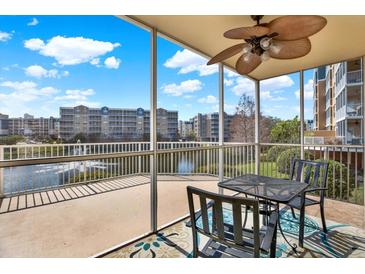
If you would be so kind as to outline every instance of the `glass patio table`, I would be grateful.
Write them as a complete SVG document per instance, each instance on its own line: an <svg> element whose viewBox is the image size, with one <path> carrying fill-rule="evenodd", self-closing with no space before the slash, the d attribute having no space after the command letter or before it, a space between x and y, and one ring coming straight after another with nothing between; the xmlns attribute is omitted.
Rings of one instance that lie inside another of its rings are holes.
<svg viewBox="0 0 365 274"><path fill-rule="evenodd" d="M237 177L218 183L219 187L258 198L271 202L276 204L276 208L278 212L278 225L280 232L285 240L293 249L296 253L296 245L291 245L287 240L282 230L280 223L279 204L286 204L296 196L301 195L302 197L301 201L305 201L305 193L304 191L309 185L301 182L284 179L276 178L252 174L247 174L242 176ZM303 247L304 231L304 205L300 212L299 244L299 246Z"/></svg>

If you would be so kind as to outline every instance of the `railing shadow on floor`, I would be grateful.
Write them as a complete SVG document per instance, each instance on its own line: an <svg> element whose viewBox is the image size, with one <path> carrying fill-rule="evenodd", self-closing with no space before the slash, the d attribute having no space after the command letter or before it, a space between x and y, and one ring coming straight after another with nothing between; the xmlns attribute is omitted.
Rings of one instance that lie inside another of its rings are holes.
<svg viewBox="0 0 365 274"><path fill-rule="evenodd" d="M104 179L100 181L91 183L77 184L44 190L36 191L29 193L20 194L15 196L0 198L0 215L3 214L27 209L54 204L105 193L143 185L150 184L150 175L146 174L138 174L134 175L128 175L115 178ZM171 174L167 175L158 175L158 181L205 181L207 180L206 176L218 177L217 176L208 174L199 174L194 175L180 174ZM200 178L198 177L204 175L206 178Z"/></svg>
<svg viewBox="0 0 365 274"><path fill-rule="evenodd" d="M44 190L37 192L28 193L10 197L7 197L0 199L0 214L12 212L27 209L63 202L109 192L147 184L149 184L150 180L149 176L141 175L132 175L109 179L91 183L74 185Z"/></svg>

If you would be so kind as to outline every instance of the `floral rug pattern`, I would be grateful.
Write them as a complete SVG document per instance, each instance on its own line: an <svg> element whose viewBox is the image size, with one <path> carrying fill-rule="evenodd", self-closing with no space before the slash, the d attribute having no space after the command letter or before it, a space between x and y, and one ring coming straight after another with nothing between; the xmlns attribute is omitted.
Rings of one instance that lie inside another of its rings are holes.
<svg viewBox="0 0 365 274"><path fill-rule="evenodd" d="M296 254L289 246L278 232L276 256L281 258L294 257L310 257L314 258L327 257L337 258L358 257L365 258L365 231L359 228L337 223L327 220L328 234L321 232L320 219L310 216L306 216L305 221L305 231L304 248L298 248ZM111 258L187 258L191 257L192 249L192 241L191 228L186 225L188 219L164 229L155 235L149 236L141 240L112 252L105 256ZM291 212L284 209L280 214L280 223L287 239L293 244L298 244L299 222L299 218L293 218ZM208 239L204 236L199 236L199 246L203 247L206 243ZM230 213L224 211L224 221L230 222Z"/></svg>

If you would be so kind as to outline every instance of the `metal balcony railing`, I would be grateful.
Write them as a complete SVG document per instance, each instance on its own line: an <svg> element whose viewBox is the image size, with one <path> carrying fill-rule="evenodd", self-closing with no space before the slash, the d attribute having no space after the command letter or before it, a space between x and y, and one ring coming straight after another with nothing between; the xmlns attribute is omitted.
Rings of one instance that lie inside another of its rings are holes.
<svg viewBox="0 0 365 274"><path fill-rule="evenodd" d="M12 196L44 190L65 187L76 184L85 184L106 179L129 175L150 174L150 157L153 153L148 142L127 142L123 143L58 144L0 146L0 196ZM242 143L227 143L223 146L219 146L217 142L159 142L156 149L158 174L208 175L219 176L219 150L223 150L223 174L225 178L234 177L249 173L255 173L258 163L260 174L273 177L288 178L290 167L290 161L295 157L300 157L300 144L268 144ZM330 161L330 172L328 182L327 196L331 198L356 203L363 204L363 146L333 145L323 145L315 141L305 144L304 149L305 159ZM260 148L259 158L256 158L256 147Z"/></svg>
<svg viewBox="0 0 365 274"><path fill-rule="evenodd" d="M362 81L362 70L358 70L354 71L351 71L347 73L347 84L354 84L361 83Z"/></svg>
<svg viewBox="0 0 365 274"><path fill-rule="evenodd" d="M362 106L359 102L358 104L347 104L346 107L346 111L348 116L362 116Z"/></svg>

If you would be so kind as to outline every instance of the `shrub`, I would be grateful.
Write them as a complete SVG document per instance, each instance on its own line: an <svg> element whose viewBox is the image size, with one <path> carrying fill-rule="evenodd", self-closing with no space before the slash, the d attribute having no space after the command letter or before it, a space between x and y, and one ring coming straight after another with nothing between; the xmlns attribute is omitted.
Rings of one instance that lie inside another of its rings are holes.
<svg viewBox="0 0 365 274"><path fill-rule="evenodd" d="M362 187L357 188L359 189L354 189L351 193L350 202L351 202L362 205L364 204L364 188Z"/></svg>
<svg viewBox="0 0 365 274"><path fill-rule="evenodd" d="M328 197L331 198L346 200L353 200L360 201L361 197L359 192L351 191L354 187L354 174L351 174L351 172L346 165L334 160L328 160L328 169L327 184L328 190L324 192L327 194L328 192ZM285 151L281 152L278 158L278 167L279 172L289 175L290 174L291 162L294 159L300 157L300 149L296 148L286 149ZM312 154L305 150L305 159L312 159ZM350 177L349 175L350 182L348 183L347 179L347 175L348 171L350 172ZM348 184L350 190L350 197L348 197ZM324 161L318 158L317 162ZM314 176L314 172L313 170L311 176ZM342 180L341 177L341 169L342 171Z"/></svg>
<svg viewBox="0 0 365 274"><path fill-rule="evenodd" d="M295 147L297 148L291 148L281 151L277 159L277 168L279 172L285 174L289 175L290 173L290 169L292 160L301 158L300 157L300 148ZM312 155L309 151L305 151L305 159L311 159Z"/></svg>
<svg viewBox="0 0 365 274"><path fill-rule="evenodd" d="M273 146L269 148L266 155L266 160L271 162L276 161L281 152L282 152L287 149L285 147L277 146Z"/></svg>
<svg viewBox="0 0 365 274"><path fill-rule="evenodd" d="M12 135L8 136L0 137L0 145L13 145L17 144L17 143L25 140L26 139L22 136L16 135Z"/></svg>
<svg viewBox="0 0 365 274"><path fill-rule="evenodd" d="M343 199L348 199L348 184L347 177L348 169L346 165L334 160L329 160L327 184L328 190L328 197L332 198ZM351 193L351 189L355 188L354 187L354 174L350 174L349 178L350 180L349 184L350 188L350 196L351 196L355 193ZM341 168L342 170L342 187L341 184ZM341 187L342 189L342 196L341 193ZM351 172L351 170L348 171Z"/></svg>

